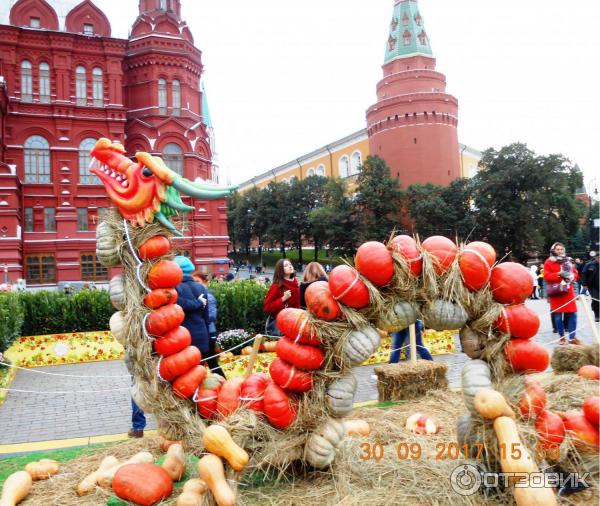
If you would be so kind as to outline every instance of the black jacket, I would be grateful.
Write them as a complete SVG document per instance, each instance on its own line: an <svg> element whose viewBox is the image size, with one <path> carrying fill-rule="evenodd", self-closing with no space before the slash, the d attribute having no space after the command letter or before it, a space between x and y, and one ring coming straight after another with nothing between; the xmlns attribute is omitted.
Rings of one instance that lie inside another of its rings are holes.
<svg viewBox="0 0 600 506"><path fill-rule="evenodd" d="M305 295L305 292L308 286L316 281L328 281L328 280L327 276L320 276L317 280L310 282L307 283L303 282L300 284L300 307L304 309L306 309Z"/></svg>
<svg viewBox="0 0 600 506"><path fill-rule="evenodd" d="M598 262L594 259L593 259L587 263L584 268L583 271L582 283L592 290L598 291L599 287L599 276L600 268Z"/></svg>
<svg viewBox="0 0 600 506"><path fill-rule="evenodd" d="M207 289L201 284L195 281L188 275L184 275L183 281L176 288L178 295L177 304L182 307L185 313L185 319L182 325L189 331L192 337L192 345L199 348L203 356L208 356L209 347L208 324L209 326L208 304L204 305L198 298L202 293L207 301L208 297Z"/></svg>

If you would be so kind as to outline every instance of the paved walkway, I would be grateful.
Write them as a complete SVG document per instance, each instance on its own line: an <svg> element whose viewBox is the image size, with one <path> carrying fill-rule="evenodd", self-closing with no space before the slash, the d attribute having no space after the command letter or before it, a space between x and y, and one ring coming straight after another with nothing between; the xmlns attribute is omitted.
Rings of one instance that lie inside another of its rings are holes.
<svg viewBox="0 0 600 506"><path fill-rule="evenodd" d="M46 367L30 370L19 370L5 402L0 408L0 445L125 433L129 429L131 412L129 389L130 380L122 360L92 363ZM354 368L354 372L360 382L355 402L362 402L377 399L376 380L373 376L372 366ZM531 307L541 315L542 325L536 340L543 343L549 343L557 338L552 332L547 301L528 301ZM467 358L462 352L448 355L436 356L434 360L448 363L448 378L450 387L460 387L460 371ZM593 343L593 338L584 314L580 307L579 317L580 337L584 342ZM148 430L157 427L154 418L149 415ZM49 373L87 377L55 376L41 373ZM37 392L25 393L18 390ZM45 392L64 392L50 394Z"/></svg>

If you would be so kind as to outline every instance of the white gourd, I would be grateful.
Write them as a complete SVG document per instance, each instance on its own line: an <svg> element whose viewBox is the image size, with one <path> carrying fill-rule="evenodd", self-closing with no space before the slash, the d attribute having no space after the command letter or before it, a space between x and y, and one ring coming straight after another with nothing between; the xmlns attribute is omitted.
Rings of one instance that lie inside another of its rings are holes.
<svg viewBox="0 0 600 506"><path fill-rule="evenodd" d="M331 464L335 458L338 449L345 436L345 431L343 423L334 419L330 418L311 434L307 440L304 451L304 460L316 468L324 468Z"/></svg>
<svg viewBox="0 0 600 506"><path fill-rule="evenodd" d="M356 365L361 363L368 359L370 355L374 353L379 346L380 342L380 334L374 327L367 326L357 330L355 330L349 333L343 346L343 353L346 359L351 362L352 365Z"/></svg>
<svg viewBox="0 0 600 506"><path fill-rule="evenodd" d="M119 310L123 310L125 307L124 276L120 274L115 276L110 280L109 285L109 293L111 302L114 307Z"/></svg>
<svg viewBox="0 0 600 506"><path fill-rule="evenodd" d="M474 405L474 396L479 390L492 388L491 373L489 365L485 361L478 359L468 361L463 368L461 374L462 388L463 398L466 406L473 415L478 415Z"/></svg>
<svg viewBox="0 0 600 506"><path fill-rule="evenodd" d="M468 315L462 306L446 300L438 299L426 305L423 311L423 319L425 327L439 331L460 329L464 326L468 319Z"/></svg>
<svg viewBox="0 0 600 506"><path fill-rule="evenodd" d="M377 328L378 328L387 332L396 332L406 328L415 323L418 318L419 305L414 302L402 301L404 302L398 302L394 305L392 314L386 313L382 314L377 322Z"/></svg>
<svg viewBox="0 0 600 506"><path fill-rule="evenodd" d="M106 222L101 222L96 229L96 250L97 258L104 267L111 267L121 265L121 260L119 254L119 245L113 227Z"/></svg>
<svg viewBox="0 0 600 506"><path fill-rule="evenodd" d="M339 418L348 415L353 409L354 396L357 388L357 382L355 376L350 374L335 381L328 386L326 394L327 404L328 405L330 414Z"/></svg>
<svg viewBox="0 0 600 506"><path fill-rule="evenodd" d="M116 311L111 317L109 321L109 327L111 331L112 335L121 345L125 345L126 330L125 325L125 320L121 311Z"/></svg>

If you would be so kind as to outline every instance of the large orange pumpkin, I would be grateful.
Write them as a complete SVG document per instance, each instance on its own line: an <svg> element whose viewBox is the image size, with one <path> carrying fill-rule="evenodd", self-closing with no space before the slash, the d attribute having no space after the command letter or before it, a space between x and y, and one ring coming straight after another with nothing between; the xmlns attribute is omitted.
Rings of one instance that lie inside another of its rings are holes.
<svg viewBox="0 0 600 506"><path fill-rule="evenodd" d="M297 404L294 399L289 396L281 387L274 383L270 383L265 390L264 395L264 412L270 424L274 427L280 429L287 429L294 421L297 414Z"/></svg>
<svg viewBox="0 0 600 506"><path fill-rule="evenodd" d="M176 262L168 260L161 260L152 266L147 275L147 282L150 289L167 288L175 288L183 279L183 273L180 267Z"/></svg>
<svg viewBox="0 0 600 506"><path fill-rule="evenodd" d="M264 392L266 388L271 381L271 379L266 373L252 373L243 382L240 393L240 400L243 406L261 413L263 409Z"/></svg>
<svg viewBox="0 0 600 506"><path fill-rule="evenodd" d="M321 341L317 335L316 331L308 321L309 317L306 311L298 308L285 308L278 313L276 319L277 326L281 333L292 340L305 344L320 345Z"/></svg>
<svg viewBox="0 0 600 506"><path fill-rule="evenodd" d="M489 244L485 242L481 241L475 241L465 245L464 250L473 250L479 252L486 260L490 268L493 267L496 260L496 253L493 247Z"/></svg>
<svg viewBox="0 0 600 506"><path fill-rule="evenodd" d="M516 338L510 340L505 346L504 350L509 363L515 372L520 373L542 372L546 370L550 361L549 355L545 348L540 344L532 340Z"/></svg>
<svg viewBox="0 0 600 506"><path fill-rule="evenodd" d="M198 365L194 366L185 373L176 378L172 385L174 393L179 397L186 399L187 398L191 398L199 386L204 380L207 374L206 367Z"/></svg>
<svg viewBox="0 0 600 506"><path fill-rule="evenodd" d="M486 258L475 249L465 250L459 255L459 265L465 286L471 291L478 291L485 286L490 276L490 267Z"/></svg>
<svg viewBox="0 0 600 506"><path fill-rule="evenodd" d="M540 325L540 319L536 312L523 304L505 306L495 323L495 327L502 332L510 334L514 338L521 338L528 339L532 337L538 332Z"/></svg>
<svg viewBox="0 0 600 506"><path fill-rule="evenodd" d="M360 278L358 271L355 269L346 265L339 265L331 271L328 282L332 294L335 299L347 306L359 309L367 306L370 302L369 292L367 287Z"/></svg>
<svg viewBox="0 0 600 506"><path fill-rule="evenodd" d="M434 269L437 275L442 275L448 271L457 255L457 248L454 242L443 236L432 236L422 241L421 246L429 255L433 262Z"/></svg>
<svg viewBox="0 0 600 506"><path fill-rule="evenodd" d="M146 328L149 334L156 337L164 335L168 331L177 327L185 320L185 314L182 308L176 304L169 304L154 310L149 314L146 320Z"/></svg>
<svg viewBox="0 0 600 506"><path fill-rule="evenodd" d="M522 265L514 262L507 262L496 265L492 270L490 280L490 289L495 300L503 304L518 304L522 303L531 295L533 288L533 280L529 270Z"/></svg>
<svg viewBox="0 0 600 506"><path fill-rule="evenodd" d="M557 414L546 410L542 410L535 420L535 427L539 435L539 443L544 448L557 448L562 442L565 435L565 428L561 417Z"/></svg>
<svg viewBox="0 0 600 506"><path fill-rule="evenodd" d="M159 371L161 378L167 381L172 381L177 377L187 372L191 368L199 364L201 359L201 353L199 349L193 346L189 346L181 351L172 355L163 358L160 362Z"/></svg>
<svg viewBox="0 0 600 506"><path fill-rule="evenodd" d="M338 303L336 302L331 293L328 282L324 281L315 281L308 286L305 293L305 298L308 310L315 316L320 319L327 321L331 321L336 319L340 319L343 315Z"/></svg>
<svg viewBox="0 0 600 506"><path fill-rule="evenodd" d="M565 413L558 413L562 418L565 428L576 448L586 453L598 453L600 441L600 437L598 429L587 419L582 411L571 410Z"/></svg>
<svg viewBox="0 0 600 506"><path fill-rule="evenodd" d="M190 332L184 326L179 326L168 331L161 337L153 341L153 347L155 352L160 355L167 356L171 355L180 351L191 345L192 340Z"/></svg>
<svg viewBox="0 0 600 506"><path fill-rule="evenodd" d="M313 346L296 343L291 340L284 337L280 339L277 343L275 351L278 357L303 370L313 370L318 369L322 366L324 359L324 353L318 348Z"/></svg>
<svg viewBox="0 0 600 506"><path fill-rule="evenodd" d="M409 265L411 274L416 277L420 276L422 269L422 256L413 237L406 235L397 235L388 244L388 249L402 257Z"/></svg>
<svg viewBox="0 0 600 506"><path fill-rule="evenodd" d="M167 471L157 464L128 464L119 468L114 476L112 483L113 490L118 497L125 500L141 506L150 506L166 498L172 493L173 487L173 481Z"/></svg>
<svg viewBox="0 0 600 506"><path fill-rule="evenodd" d="M358 271L376 286L381 287L386 285L392 280L394 273L394 267L392 255L383 243L375 241L370 241L362 244L358 249L355 258L355 266Z"/></svg>
<svg viewBox="0 0 600 506"><path fill-rule="evenodd" d="M166 237L161 235L157 235L145 241L140 247L138 251L140 258L144 260L157 258L169 252L171 248L170 240Z"/></svg>
<svg viewBox="0 0 600 506"><path fill-rule="evenodd" d="M155 309L164 305L176 303L178 296L177 291L173 288L168 289L157 289L153 290L144 297L144 304L150 308Z"/></svg>
<svg viewBox="0 0 600 506"><path fill-rule="evenodd" d="M269 372L274 382L282 388L291 391L300 393L309 391L312 387L312 377L310 373L299 370L295 367L287 362L277 357L270 365Z"/></svg>
<svg viewBox="0 0 600 506"><path fill-rule="evenodd" d="M241 388L245 378L239 377L226 380L222 385L219 391L217 399L217 413L222 417L227 417L236 411L240 405L240 400Z"/></svg>

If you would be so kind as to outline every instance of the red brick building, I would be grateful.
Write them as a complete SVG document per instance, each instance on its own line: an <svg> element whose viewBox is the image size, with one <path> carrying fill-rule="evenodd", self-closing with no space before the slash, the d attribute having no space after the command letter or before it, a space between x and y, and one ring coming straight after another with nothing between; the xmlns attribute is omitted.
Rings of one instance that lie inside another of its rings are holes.
<svg viewBox="0 0 600 506"><path fill-rule="evenodd" d="M190 179L218 180L210 146L208 113L203 114L203 99L200 83L203 69L200 50L195 47L192 35L181 15L180 0L139 0L139 16L134 22L128 39L112 38L109 18L90 0L83 0L59 17L49 0L18 0L11 2L8 24L0 24L0 267L11 281L24 277L29 285L52 285L64 281L105 281L109 275L95 259L95 227L109 203L102 185L89 171L89 150L98 138L105 137L124 143L128 153L139 151L161 154L170 167ZM194 210L179 224L187 237L175 240L176 248L191 257L199 268L217 273L226 272L228 243L225 202L194 200Z"/></svg>

